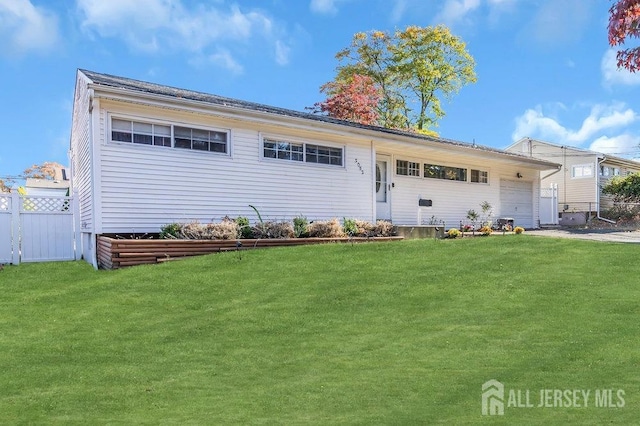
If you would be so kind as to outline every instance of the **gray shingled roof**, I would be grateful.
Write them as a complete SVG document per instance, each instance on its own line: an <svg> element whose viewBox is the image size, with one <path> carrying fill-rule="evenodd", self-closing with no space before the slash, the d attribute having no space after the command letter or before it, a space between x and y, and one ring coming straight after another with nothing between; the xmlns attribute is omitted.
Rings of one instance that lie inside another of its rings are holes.
<svg viewBox="0 0 640 426"><path fill-rule="evenodd" d="M542 165L547 164L552 168L556 166L556 163L535 159L516 153L509 152L495 148L436 137L432 137L415 133L369 125L364 125L344 120L340 120L323 115L303 112L251 102L195 91L183 89L122 77L82 69L77 70L85 75L96 85L140 92L156 95L201 102L209 104L260 112L321 122L342 126L361 129L412 138L418 141L427 141L441 144L494 153L525 162L534 163Z"/></svg>

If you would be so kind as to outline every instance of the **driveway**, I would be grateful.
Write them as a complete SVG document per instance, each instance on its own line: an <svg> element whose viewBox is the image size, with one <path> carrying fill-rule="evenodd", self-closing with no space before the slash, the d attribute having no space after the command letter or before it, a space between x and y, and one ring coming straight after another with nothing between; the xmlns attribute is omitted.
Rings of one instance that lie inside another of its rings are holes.
<svg viewBox="0 0 640 426"><path fill-rule="evenodd" d="M612 229L581 229L564 228L560 229L550 229L528 230L525 233L529 235L562 238L569 238L590 240L610 242L635 243L640 243L640 231L636 230L631 231L627 231Z"/></svg>

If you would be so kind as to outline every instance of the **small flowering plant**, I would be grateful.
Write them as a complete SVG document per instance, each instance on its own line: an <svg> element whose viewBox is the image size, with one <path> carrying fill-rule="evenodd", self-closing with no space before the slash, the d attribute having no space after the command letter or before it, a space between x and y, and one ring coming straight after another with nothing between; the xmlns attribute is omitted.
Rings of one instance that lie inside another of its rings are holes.
<svg viewBox="0 0 640 426"><path fill-rule="evenodd" d="M521 234L526 230L522 227L518 226L514 228L515 235L516 234Z"/></svg>
<svg viewBox="0 0 640 426"><path fill-rule="evenodd" d="M473 230L473 226L468 224L467 224L463 226L462 229L463 232L471 232Z"/></svg>
<svg viewBox="0 0 640 426"><path fill-rule="evenodd" d="M454 228L452 228L448 230L447 233L448 238L454 239L460 236L461 234L461 233L458 229Z"/></svg>
<svg viewBox="0 0 640 426"><path fill-rule="evenodd" d="M492 234L492 230L491 227L487 226L483 226L479 231L483 236L488 236Z"/></svg>

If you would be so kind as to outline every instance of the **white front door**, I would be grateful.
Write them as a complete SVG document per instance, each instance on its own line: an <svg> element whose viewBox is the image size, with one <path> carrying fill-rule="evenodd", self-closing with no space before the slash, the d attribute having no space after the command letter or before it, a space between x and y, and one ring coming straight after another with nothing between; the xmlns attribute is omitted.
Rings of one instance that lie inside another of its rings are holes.
<svg viewBox="0 0 640 426"><path fill-rule="evenodd" d="M378 155L376 159L375 178L376 202L376 220L391 220L390 185L391 160L389 156Z"/></svg>

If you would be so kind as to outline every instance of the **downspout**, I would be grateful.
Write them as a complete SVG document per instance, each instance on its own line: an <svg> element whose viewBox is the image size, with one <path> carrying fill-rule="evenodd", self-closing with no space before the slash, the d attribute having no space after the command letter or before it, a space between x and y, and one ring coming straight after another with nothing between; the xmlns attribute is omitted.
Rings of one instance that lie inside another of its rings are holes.
<svg viewBox="0 0 640 426"><path fill-rule="evenodd" d="M600 184L600 175L599 173L601 164L606 160L606 156L603 156L602 160L597 162L597 169L595 174L596 176L596 193L597 207L596 218L603 221L613 224L617 223L612 220L604 218L600 216L600 198L601 192L599 182Z"/></svg>

